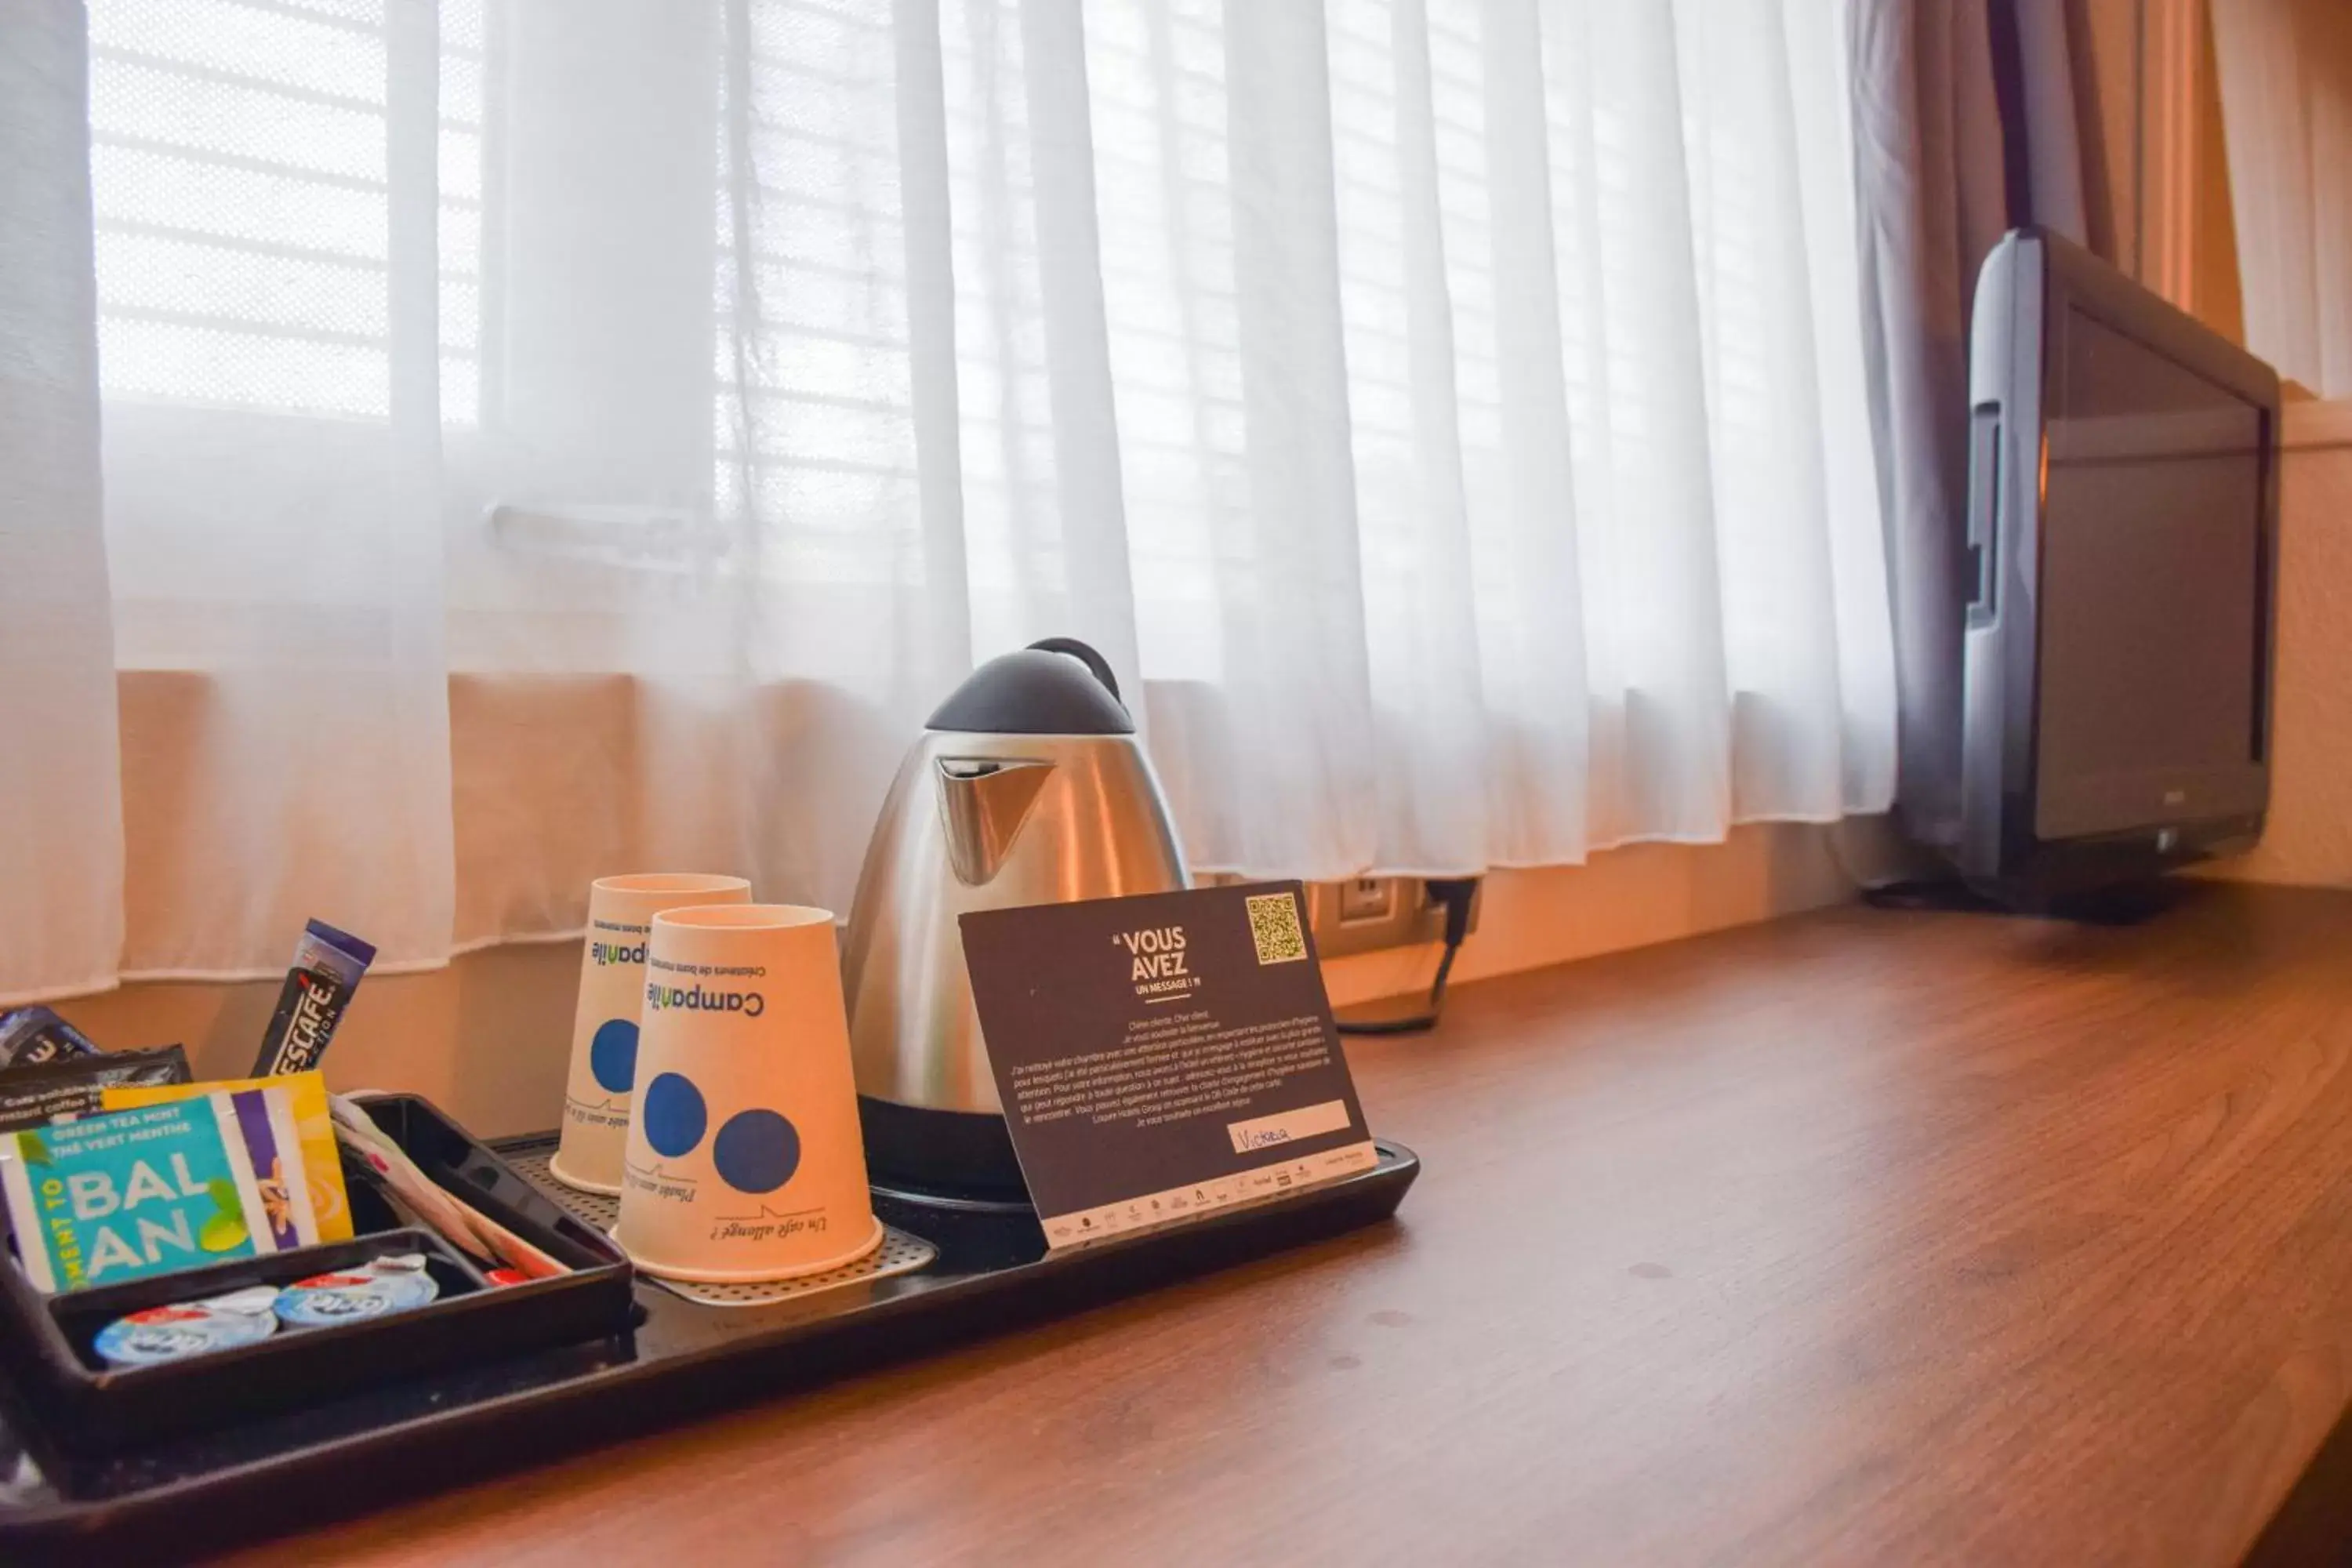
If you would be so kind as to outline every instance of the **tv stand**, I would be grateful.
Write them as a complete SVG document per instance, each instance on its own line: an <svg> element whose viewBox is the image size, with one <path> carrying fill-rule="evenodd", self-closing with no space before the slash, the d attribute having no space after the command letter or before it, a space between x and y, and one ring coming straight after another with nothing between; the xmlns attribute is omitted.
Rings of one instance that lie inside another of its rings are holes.
<svg viewBox="0 0 2352 1568"><path fill-rule="evenodd" d="M1885 910L2027 916L2101 927L2137 927L2208 893L2212 884L2190 878L2153 877L2091 889L2038 895L2022 891L2013 898L1998 898L1975 889L1957 876L1910 879L1863 889L1863 902Z"/></svg>

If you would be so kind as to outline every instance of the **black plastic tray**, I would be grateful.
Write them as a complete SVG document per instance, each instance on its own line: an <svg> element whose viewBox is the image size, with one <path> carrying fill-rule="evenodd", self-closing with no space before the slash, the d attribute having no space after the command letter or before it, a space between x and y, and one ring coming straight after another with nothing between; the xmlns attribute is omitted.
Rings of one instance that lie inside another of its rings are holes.
<svg viewBox="0 0 2352 1568"><path fill-rule="evenodd" d="M1033 1214L1000 1204L958 1204L877 1189L876 1209L888 1223L936 1244L939 1258L919 1272L857 1282L766 1307L700 1306L640 1278L634 1286L642 1318L634 1334L458 1369L277 1417L33 1475L18 1435L0 1423L0 1561L10 1563L179 1560L509 1470L712 1409L864 1371L1344 1233L1390 1216L1420 1171L1411 1150L1381 1141L1375 1168L1174 1227L1049 1256ZM552 1145L552 1134L497 1143L505 1153L536 1153ZM496 1160L489 1179L520 1181Z"/></svg>

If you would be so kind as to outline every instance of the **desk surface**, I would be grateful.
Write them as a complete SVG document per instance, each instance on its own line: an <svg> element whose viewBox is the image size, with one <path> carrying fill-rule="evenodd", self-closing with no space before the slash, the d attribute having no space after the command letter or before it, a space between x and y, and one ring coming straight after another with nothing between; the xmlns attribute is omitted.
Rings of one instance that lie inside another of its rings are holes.
<svg viewBox="0 0 2352 1568"><path fill-rule="evenodd" d="M2352 1396L2352 894L2213 887L2137 930L1847 908L1461 989L1436 1037L1350 1044L1374 1127L1417 1148L1426 1169L1394 1225L885 1374L624 1446L266 1550L256 1561L532 1564L607 1562L1689 1562L2234 1560L2258 1536Z"/></svg>

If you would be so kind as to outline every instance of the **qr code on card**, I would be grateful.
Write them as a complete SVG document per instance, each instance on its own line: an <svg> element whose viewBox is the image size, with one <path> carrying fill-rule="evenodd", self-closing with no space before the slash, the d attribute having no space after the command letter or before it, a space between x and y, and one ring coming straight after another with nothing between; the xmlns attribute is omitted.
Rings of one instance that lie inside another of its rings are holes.
<svg viewBox="0 0 2352 1568"><path fill-rule="evenodd" d="M1308 955L1297 900L1294 893L1287 891L1246 897L1245 905L1258 960L1261 965L1301 960Z"/></svg>

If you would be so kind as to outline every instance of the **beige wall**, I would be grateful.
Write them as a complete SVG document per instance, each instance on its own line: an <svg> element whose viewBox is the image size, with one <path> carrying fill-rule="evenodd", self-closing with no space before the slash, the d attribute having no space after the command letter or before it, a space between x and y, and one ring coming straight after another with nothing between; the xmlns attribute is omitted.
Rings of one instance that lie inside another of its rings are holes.
<svg viewBox="0 0 2352 1568"><path fill-rule="evenodd" d="M568 942L499 947L463 956L443 971L368 978L334 1043L326 1066L333 1087L400 1089L422 1092L488 1136L553 1126L562 1097L580 944ZM1723 847L1639 846L1597 857L1587 868L1496 873L1487 889L1479 927L1455 971L1465 980L1730 925L1843 899L1850 891L1819 828L1773 826L1738 829ZM183 1042L200 1077L236 1075L248 1068L276 998L276 982L235 984L145 984L57 1005L65 1015L110 1047ZM1341 1006L1426 986L1435 957L1428 949L1360 955L1327 966L1334 1003Z"/></svg>
<svg viewBox="0 0 2352 1568"><path fill-rule="evenodd" d="M340 1090L370 1088L419 1091L488 1135L553 1126L560 1105L580 943L572 942L498 947L461 956L442 971L368 977L334 1040L326 1066L330 1085ZM187 1047L197 1078L238 1076L249 1070L278 992L278 982L235 984L147 983L52 1005L109 1048L180 1042Z"/></svg>
<svg viewBox="0 0 2352 1568"><path fill-rule="evenodd" d="M2283 482L2274 770L2271 816L2264 841L2254 853L2228 869L2230 875L2267 881L2352 888L2352 402L2289 405Z"/></svg>

